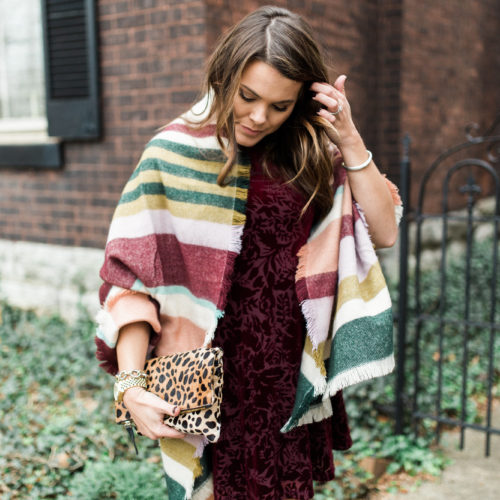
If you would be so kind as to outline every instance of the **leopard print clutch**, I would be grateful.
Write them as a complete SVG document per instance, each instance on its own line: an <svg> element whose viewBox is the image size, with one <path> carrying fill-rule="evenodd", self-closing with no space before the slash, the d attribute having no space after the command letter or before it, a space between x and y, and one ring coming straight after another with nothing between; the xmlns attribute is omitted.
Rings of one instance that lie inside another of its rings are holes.
<svg viewBox="0 0 500 500"><path fill-rule="evenodd" d="M164 423L182 432L190 434L203 434L210 443L218 440L220 433L220 407L222 399L223 366L222 357L222 350L218 348L201 348L195 350L166 356L153 358L147 361L144 370L148 374L147 390L162 398L170 404L179 406L181 410L177 417L165 416ZM133 419L123 402L119 403L115 402L116 416L116 423L123 424Z"/></svg>

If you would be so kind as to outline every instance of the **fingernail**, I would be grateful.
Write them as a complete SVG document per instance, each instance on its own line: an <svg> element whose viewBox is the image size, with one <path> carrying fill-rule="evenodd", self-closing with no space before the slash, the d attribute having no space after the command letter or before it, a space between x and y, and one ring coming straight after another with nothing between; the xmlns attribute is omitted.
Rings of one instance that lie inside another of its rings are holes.
<svg viewBox="0 0 500 500"><path fill-rule="evenodd" d="M173 410L173 413L176 414L177 413L179 408L177 407L179 406L175 406Z"/></svg>

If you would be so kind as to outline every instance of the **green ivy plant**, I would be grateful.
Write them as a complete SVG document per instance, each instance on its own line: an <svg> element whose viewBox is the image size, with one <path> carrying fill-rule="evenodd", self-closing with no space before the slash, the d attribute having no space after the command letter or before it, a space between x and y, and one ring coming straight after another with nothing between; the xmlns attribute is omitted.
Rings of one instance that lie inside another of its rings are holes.
<svg viewBox="0 0 500 500"><path fill-rule="evenodd" d="M99 368L94 355L94 323L84 312L77 322L70 325L57 316L42 316L0 303L0 495L1 499L92 498L141 499L142 492L147 491L145 498L166 497L161 471L159 452L155 443L145 438L138 438L140 454L135 456L122 429L113 422L112 379ZM354 444L348 452L334 452L337 480L315 486L315 500L330 498L338 500L362 498L377 488L377 479L362 467L362 460L368 457L388 460L387 473L439 474L447 461L432 444L434 426L426 421L421 425L419 437L406 428L404 436L394 436L393 420L383 411L394 403L394 375L349 388L344 393ZM480 421L486 381L485 377L487 360L485 332L471 327L468 366L468 420ZM443 354L443 407L448 415L456 415L459 410L462 366L460 335L446 329L446 348ZM426 324L422 330L421 356L422 362L421 373L427 385L418 402L425 409L433 409L435 404L437 335L439 325ZM487 317L487 285L493 279L489 249L478 244L472 262L472 294L474 301L471 311L476 319ZM463 313L463 261L450 261L448 272L447 314L457 316ZM425 310L431 312L441 305L435 273L423 273L422 303ZM410 361L407 367L407 377L410 382L414 367ZM414 358L414 347L410 337L408 359ZM500 374L497 370L494 374L494 385L499 386ZM497 341L495 355L499 359L500 345ZM409 312L411 318L415 305L411 302ZM396 288L392 285L391 292L396 299Z"/></svg>
<svg viewBox="0 0 500 500"><path fill-rule="evenodd" d="M70 482L68 495L79 500L102 500L109 499L132 500L146 500L166 498L165 482L161 472L161 468L146 462L134 462L123 460L107 461L89 462L82 473L75 474ZM61 496L59 500L64 500L68 496Z"/></svg>

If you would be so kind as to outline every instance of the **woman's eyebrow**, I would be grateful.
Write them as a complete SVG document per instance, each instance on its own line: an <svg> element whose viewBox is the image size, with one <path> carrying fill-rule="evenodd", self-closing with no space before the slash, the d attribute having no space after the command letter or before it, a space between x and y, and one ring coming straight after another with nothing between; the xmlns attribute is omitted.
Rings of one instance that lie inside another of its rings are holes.
<svg viewBox="0 0 500 500"><path fill-rule="evenodd" d="M261 98L256 92L247 86L243 84L241 84L241 88L242 87L246 90L251 93L256 97ZM295 101L295 99L287 99L289 100L284 100L275 102L274 104L287 104L294 103Z"/></svg>

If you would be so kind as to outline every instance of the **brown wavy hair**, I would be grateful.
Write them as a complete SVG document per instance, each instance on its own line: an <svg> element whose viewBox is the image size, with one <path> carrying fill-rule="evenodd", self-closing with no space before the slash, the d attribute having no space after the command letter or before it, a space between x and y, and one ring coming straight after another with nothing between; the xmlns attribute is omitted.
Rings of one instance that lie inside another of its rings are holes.
<svg viewBox="0 0 500 500"><path fill-rule="evenodd" d="M227 160L218 177L218 183L222 186L237 157L237 146L234 127L233 104L244 69L250 62L261 61L268 64L280 72L286 78L303 83L293 111L279 129L262 140L264 148L264 166L269 174L269 165L276 166L281 177L296 187L308 200L303 213L312 201L321 216L331 208L333 194L331 184L333 165L329 139L325 130L330 124L316 114L320 106L312 98L313 94L309 89L312 82L328 82L328 72L310 27L300 16L282 8L271 6L264 6L249 14L222 36L209 60L203 89L205 93L212 91L213 95L208 113L199 125L202 126L215 119L217 140L227 156Z"/></svg>

